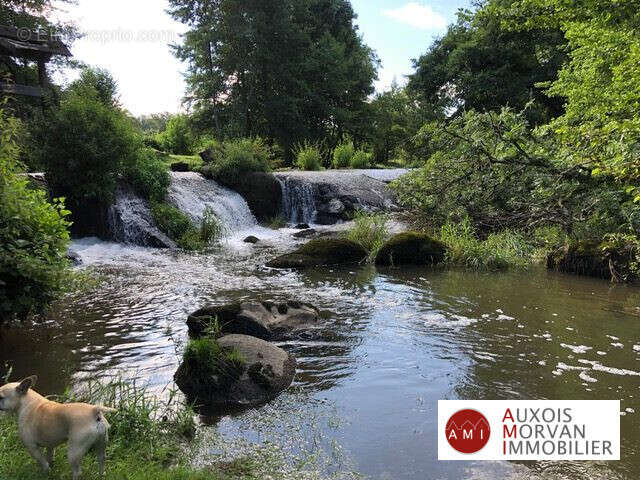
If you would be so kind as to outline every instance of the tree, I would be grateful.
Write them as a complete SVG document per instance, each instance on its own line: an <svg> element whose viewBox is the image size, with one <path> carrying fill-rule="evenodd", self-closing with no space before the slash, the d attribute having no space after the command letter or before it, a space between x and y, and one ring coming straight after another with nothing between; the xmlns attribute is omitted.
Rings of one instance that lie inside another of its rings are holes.
<svg viewBox="0 0 640 480"><path fill-rule="evenodd" d="M10 118L0 107L0 324L14 316L23 317L31 313L39 312L67 286L68 263L66 254L69 238L65 216L69 213L65 210L62 202L57 200L52 203L47 202L45 191L29 188L26 177L20 175L22 169L18 161L18 150L16 139L19 127L17 120Z"/></svg>
<svg viewBox="0 0 640 480"><path fill-rule="evenodd" d="M540 84L554 80L560 67L566 59L563 47L565 42L560 29L534 28L524 31L514 31L504 27L502 10L497 7L506 4L512 4L511 0L488 0L480 3L477 11L461 10L458 14L457 22L449 26L445 35L435 41L426 54L414 61L415 73L410 76L409 89L420 98L423 103L436 106L448 114L473 109L479 111L498 111L505 105L520 111L533 99L535 107L527 110L528 117L536 123L542 123L562 113L562 99L549 98Z"/></svg>
<svg viewBox="0 0 640 480"><path fill-rule="evenodd" d="M401 160L406 161L414 149L413 138L427 120L435 120L436 112L428 112L422 109L414 97L410 95L406 88L401 88L394 82L389 90L376 95L371 104L371 124L367 141L372 145L376 163L384 164L394 160Z"/></svg>
<svg viewBox="0 0 640 480"><path fill-rule="evenodd" d="M565 145L565 149L575 163L591 162L594 166L594 174L614 175L636 195L636 201L640 201L640 118L637 111L640 100L640 19L637 0L620 0L614 3L604 0L591 0L579 2L567 2L563 0L517 0L504 10L507 26L516 31L528 31L544 28L559 28L565 33L570 48L569 61L562 69L548 91L550 96L566 101L566 113L551 123L550 128Z"/></svg>
<svg viewBox="0 0 640 480"><path fill-rule="evenodd" d="M219 136L262 136L277 142L289 153L294 145L305 139L313 140L332 134L338 137L358 128L367 98L373 91L373 81L376 77L377 58L363 43L353 22L356 16L347 0L285 0L277 2L266 2L259 0L170 0L170 12L174 18L190 27L182 45L173 47L177 57L189 64L187 76L188 90L187 101L195 107L195 117L203 127L215 130Z"/></svg>

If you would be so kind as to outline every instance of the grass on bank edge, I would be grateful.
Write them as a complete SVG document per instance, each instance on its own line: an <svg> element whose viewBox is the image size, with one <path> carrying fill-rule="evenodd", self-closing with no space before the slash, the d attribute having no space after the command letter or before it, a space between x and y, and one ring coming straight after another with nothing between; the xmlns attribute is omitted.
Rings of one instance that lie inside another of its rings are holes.
<svg viewBox="0 0 640 480"><path fill-rule="evenodd" d="M199 469L191 467L193 446L195 431L194 414L191 409L174 401L175 395L171 394L169 400L161 402L133 382L116 380L106 384L90 381L85 391L80 396L67 393L59 401L87 401L117 408L118 412L107 415L111 428L107 455L105 480L218 480L255 479L250 461L242 461ZM66 445L56 448L53 470L49 476L43 473L24 447L18 436L16 418L12 415L0 414L0 479L5 480L71 480L71 471L66 458ZM97 461L92 451L83 460L83 480L98 480Z"/></svg>

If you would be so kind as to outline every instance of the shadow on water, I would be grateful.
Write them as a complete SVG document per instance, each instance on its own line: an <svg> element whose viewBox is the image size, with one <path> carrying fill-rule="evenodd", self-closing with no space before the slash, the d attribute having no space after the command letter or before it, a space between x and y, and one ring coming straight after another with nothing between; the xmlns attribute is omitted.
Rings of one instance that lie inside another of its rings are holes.
<svg viewBox="0 0 640 480"><path fill-rule="evenodd" d="M318 269L301 272L275 272L260 266L283 247L275 243L260 248L235 245L196 256L85 240L76 246L84 261L107 279L97 290L68 297L54 307L43 323L0 329L0 366L6 361L14 367L15 377L38 373L41 394L60 393L69 382L123 372L146 380L159 393L171 382L187 335L185 321L187 314L206 303L218 304L250 298L270 300L296 299L314 304L325 313L325 323L279 344L298 358L298 371L293 386L274 401L257 409L224 415L201 415L213 439L202 455L234 456L251 452L252 444L276 445L280 453L294 462L323 457L321 468L328 472L356 470L371 478L401 480L495 478L639 478L640 424L637 416L640 375L640 290L633 287L612 287L605 282L532 270L527 272L485 274L420 268L379 270L370 266ZM623 461L604 465L589 463L545 463L437 462L437 399L486 399L622 399Z"/></svg>

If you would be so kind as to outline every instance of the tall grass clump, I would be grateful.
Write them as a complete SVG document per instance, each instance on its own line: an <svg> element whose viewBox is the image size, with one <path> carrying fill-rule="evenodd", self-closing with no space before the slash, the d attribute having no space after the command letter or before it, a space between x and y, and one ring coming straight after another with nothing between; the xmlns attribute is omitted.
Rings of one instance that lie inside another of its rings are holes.
<svg viewBox="0 0 640 480"><path fill-rule="evenodd" d="M306 142L298 146L295 153L296 157L296 165L300 170L311 171L322 170L322 153L320 147L316 144Z"/></svg>
<svg viewBox="0 0 640 480"><path fill-rule="evenodd" d="M161 154L150 149L140 149L133 164L126 167L124 172L124 176L127 180L138 193L144 197L153 201L163 201L170 183L170 177L167 166Z"/></svg>
<svg viewBox="0 0 640 480"><path fill-rule="evenodd" d="M372 163L372 154L361 150L357 150L353 155L351 161L351 167L355 169L363 169L370 168Z"/></svg>
<svg viewBox="0 0 640 480"><path fill-rule="evenodd" d="M441 227L439 237L441 241L447 245L447 254L446 261L451 265L459 266L476 270L506 270L510 268L524 268L530 263L533 252L533 248L529 245L523 234L509 230L491 234L484 240L478 238L469 220L465 220L459 223L447 223Z"/></svg>
<svg viewBox="0 0 640 480"><path fill-rule="evenodd" d="M332 163L333 167L337 169L344 168L348 168L351 164L352 158L355 151L353 142L348 142L346 143L342 143L335 147L333 154Z"/></svg>
<svg viewBox="0 0 640 480"><path fill-rule="evenodd" d="M63 403L79 401L105 405L117 409L115 413L106 414L111 425L107 453L105 480L224 480L234 477L214 468L197 469L191 465L194 460L196 429L193 409L179 401L177 391L171 390L162 401L145 388L132 381L118 379L105 383L89 379L80 392L68 391L57 399ZM0 477L4 480L40 480L46 477L28 454L19 437L15 418L3 414L0 418ZM53 469L48 477L52 480L66 480L72 477L66 457L66 447L59 447L55 453ZM89 453L83 463L83 480L99 480L95 456Z"/></svg>
<svg viewBox="0 0 640 480"><path fill-rule="evenodd" d="M221 223L215 215L213 211L210 207L206 207L201 221L200 230L200 238L205 244L209 244L221 238L224 232L224 229Z"/></svg>
<svg viewBox="0 0 640 480"><path fill-rule="evenodd" d="M359 211L355 213L354 222L354 226L346 232L345 237L350 240L361 245L364 249L368 251L370 261L374 259L389 235L387 226L388 222L388 216L384 214L379 214L368 213L364 211Z"/></svg>

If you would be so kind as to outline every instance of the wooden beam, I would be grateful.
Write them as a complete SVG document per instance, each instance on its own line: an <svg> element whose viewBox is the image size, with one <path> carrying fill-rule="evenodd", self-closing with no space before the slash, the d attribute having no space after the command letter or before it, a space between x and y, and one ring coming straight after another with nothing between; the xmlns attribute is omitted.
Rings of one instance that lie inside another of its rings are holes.
<svg viewBox="0 0 640 480"><path fill-rule="evenodd" d="M19 95L35 97L43 97L43 89L39 87L20 85L4 83L0 83L0 92L10 95Z"/></svg>

